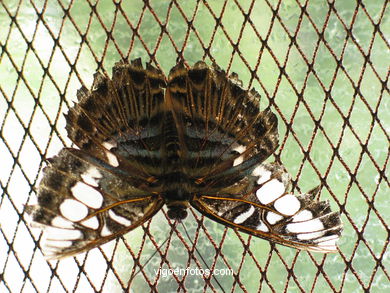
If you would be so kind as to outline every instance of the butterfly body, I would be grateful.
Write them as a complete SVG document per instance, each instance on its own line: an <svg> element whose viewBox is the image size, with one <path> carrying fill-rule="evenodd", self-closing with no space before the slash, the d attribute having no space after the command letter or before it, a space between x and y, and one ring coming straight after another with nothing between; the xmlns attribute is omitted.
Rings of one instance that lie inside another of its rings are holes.
<svg viewBox="0 0 390 293"><path fill-rule="evenodd" d="M258 92L244 90L236 74L228 76L217 66L209 67L202 61L187 69L182 62L172 68L167 79L162 72L149 64L144 69L139 58L130 63L120 62L113 69L112 79L96 73L91 92L84 87L78 91L78 102L66 115L68 135L78 148L65 148L55 157L50 160L39 186L38 204L28 208L35 222L44 227L45 244L44 253L52 257L62 257L88 250L120 236L141 225L152 217L166 204L168 217L175 220L185 220L190 206L206 216L227 226L273 242L302 249L324 252L334 251L341 231L341 225L338 214L331 211L328 203L314 200L318 190L314 190L305 195L295 195L290 192L290 177L281 164L263 162L278 148L277 117L268 109L260 112Z"/></svg>

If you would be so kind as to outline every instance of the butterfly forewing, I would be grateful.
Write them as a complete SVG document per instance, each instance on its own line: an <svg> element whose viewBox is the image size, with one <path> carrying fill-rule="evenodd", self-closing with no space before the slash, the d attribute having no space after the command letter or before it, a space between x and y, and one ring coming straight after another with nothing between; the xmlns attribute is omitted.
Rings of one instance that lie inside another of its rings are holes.
<svg viewBox="0 0 390 293"><path fill-rule="evenodd" d="M290 183L289 176L279 164L260 164L253 170L251 175L230 188L226 188L216 195L204 195L194 198L193 206L206 216L221 223L252 235L267 239L273 242L301 249L324 252L336 252L336 243L341 232L341 223L337 213L332 213L328 202L319 202L315 200L315 196L319 189L314 190L308 194L294 195L288 191Z"/></svg>
<svg viewBox="0 0 390 293"><path fill-rule="evenodd" d="M35 222L44 226L44 245L43 249L45 254L52 257L71 255L95 247L119 236L137 227L151 217L161 208L163 201L158 197L154 196L136 187L140 184L138 180L124 180L122 174L111 172L113 168L101 161L97 160L76 149L63 149L58 155L50 160L50 165L44 169L44 176L39 187L38 205L29 207Z"/></svg>

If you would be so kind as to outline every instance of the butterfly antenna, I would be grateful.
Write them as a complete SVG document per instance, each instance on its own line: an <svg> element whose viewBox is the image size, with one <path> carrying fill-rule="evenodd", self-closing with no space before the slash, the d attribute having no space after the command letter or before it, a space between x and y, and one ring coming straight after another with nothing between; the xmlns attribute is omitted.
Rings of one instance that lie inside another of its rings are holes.
<svg viewBox="0 0 390 293"><path fill-rule="evenodd" d="M184 221L180 221L181 224L188 239L189 240L202 261L209 271L212 272L211 268L209 266L205 260L200 252L194 244L194 243L191 238L183 222ZM222 292L226 292L219 281L218 280L214 275L212 275L215 281L218 285L222 291Z"/></svg>
<svg viewBox="0 0 390 293"><path fill-rule="evenodd" d="M146 261L142 266L140 263L138 271L134 270L131 276L130 276L128 288L131 288L131 285L134 279L141 271L142 268L143 270L146 266L158 252L158 251L162 249L162 248L166 243L170 241L171 238L173 233L173 229L171 229L171 231L168 236L159 246Z"/></svg>

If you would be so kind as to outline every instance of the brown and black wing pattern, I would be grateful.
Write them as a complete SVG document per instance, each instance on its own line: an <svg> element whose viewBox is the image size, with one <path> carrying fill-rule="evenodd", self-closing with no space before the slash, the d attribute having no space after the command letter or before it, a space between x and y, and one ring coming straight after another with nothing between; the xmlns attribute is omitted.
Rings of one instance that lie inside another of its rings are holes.
<svg viewBox="0 0 390 293"><path fill-rule="evenodd" d="M204 215L218 222L254 236L263 238L275 243L300 249L324 253L337 251L336 243L340 236L342 227L338 212L332 212L328 202L323 201L319 202L315 198L319 191L319 187L305 194L296 195L289 192L290 184L290 177L283 166L274 163L270 164L264 163L253 169L252 174L243 179L238 183L222 190L219 194L194 196L191 204Z"/></svg>
<svg viewBox="0 0 390 293"><path fill-rule="evenodd" d="M233 74L228 78L224 72L215 65L211 67L200 61L187 70L181 62L172 69L169 75L166 97L167 102L172 107L179 135L181 150L181 160L186 174L204 186L216 190L233 183L247 174L257 164L263 161L272 154L278 145L277 118L270 110L260 111L259 104L259 95L255 90L247 91L242 88L237 76Z"/></svg>
<svg viewBox="0 0 390 293"><path fill-rule="evenodd" d="M255 90L245 91L235 73L229 77L215 65L211 69L203 62L199 62L187 70L181 62L171 70L168 79L166 99L173 109L179 135L183 167L185 171L198 185L190 202L195 208L206 216L223 224L258 237L264 238L272 242L301 249L323 252L336 252L336 243L341 232L341 222L337 213L332 213L328 203L314 200L318 190L314 190L308 194L295 195L290 192L290 177L282 165L263 163L278 147L277 117L270 110L260 111L259 96Z"/></svg>
<svg viewBox="0 0 390 293"><path fill-rule="evenodd" d="M44 228L42 248L45 255L52 258L57 258L74 254L91 249L123 234L137 227L153 216L164 204L163 198L149 186L160 172L161 126L164 104L164 95L165 81L161 72L148 64L145 70L142 66L141 59L136 59L129 64L120 62L114 67L112 80L99 73L95 75L92 91L83 88L78 91L78 103L70 109L66 117L68 134L70 138L79 149L65 148L55 157L49 160L49 165L44 169L43 176L38 189L38 204L28 207L34 222Z"/></svg>
<svg viewBox="0 0 390 293"><path fill-rule="evenodd" d="M67 123L66 129L70 138L79 148L92 153L99 158L110 161L123 168L131 169L134 176L144 176L158 172L161 145L163 141L162 136L162 121L164 117L164 95L165 83L163 73L147 63L145 70L142 66L141 59L135 59L130 64L122 62L117 63L113 69L112 79L96 72L92 92L82 87L78 92L78 102L68 113L66 117Z"/></svg>
<svg viewBox="0 0 390 293"><path fill-rule="evenodd" d="M81 150L64 148L57 156L51 159L49 164L44 170L43 178L39 186L38 204L27 208L33 216L34 224L43 228L43 239L41 243L42 250L46 257L57 258L73 255L90 249L105 243L139 226L152 217L162 206L164 202L161 198L143 190L143 182L135 178L130 177L126 172L112 166L101 160Z"/></svg>

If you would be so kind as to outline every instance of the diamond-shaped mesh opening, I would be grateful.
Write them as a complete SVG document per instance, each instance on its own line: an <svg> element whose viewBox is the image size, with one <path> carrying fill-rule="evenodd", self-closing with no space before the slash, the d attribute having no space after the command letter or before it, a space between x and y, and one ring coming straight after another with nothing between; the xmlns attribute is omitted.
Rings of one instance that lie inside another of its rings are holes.
<svg viewBox="0 0 390 293"><path fill-rule="evenodd" d="M124 292L131 288L132 292L222 292L322 292L326 290L338 292L390 292L389 271L389 215L388 206L389 184L387 166L389 155L389 16L387 1L276 0L212 1L144 1L82 0L24 1L0 2L0 193L0 292ZM72 145L66 135L63 115L75 99L77 89L83 85L90 87L94 72L98 70L109 72L117 60L138 58L151 61L167 73L179 57L191 64L201 59L209 63L214 61L229 72L236 71L247 87L254 87L261 93L263 106L270 105L279 118L280 146L273 157L283 163L292 175L295 190L305 191L322 183L321 199L329 199L333 209L341 212L344 228L343 236L339 242L339 253L327 255L300 252L241 234L204 218L193 211L184 223L190 235L167 219L165 212L160 212L148 223L117 240L73 258L46 262L38 248L40 233L27 225L24 206L35 199L35 185L46 158L53 156L65 145ZM211 269L219 275L201 274Z"/></svg>

